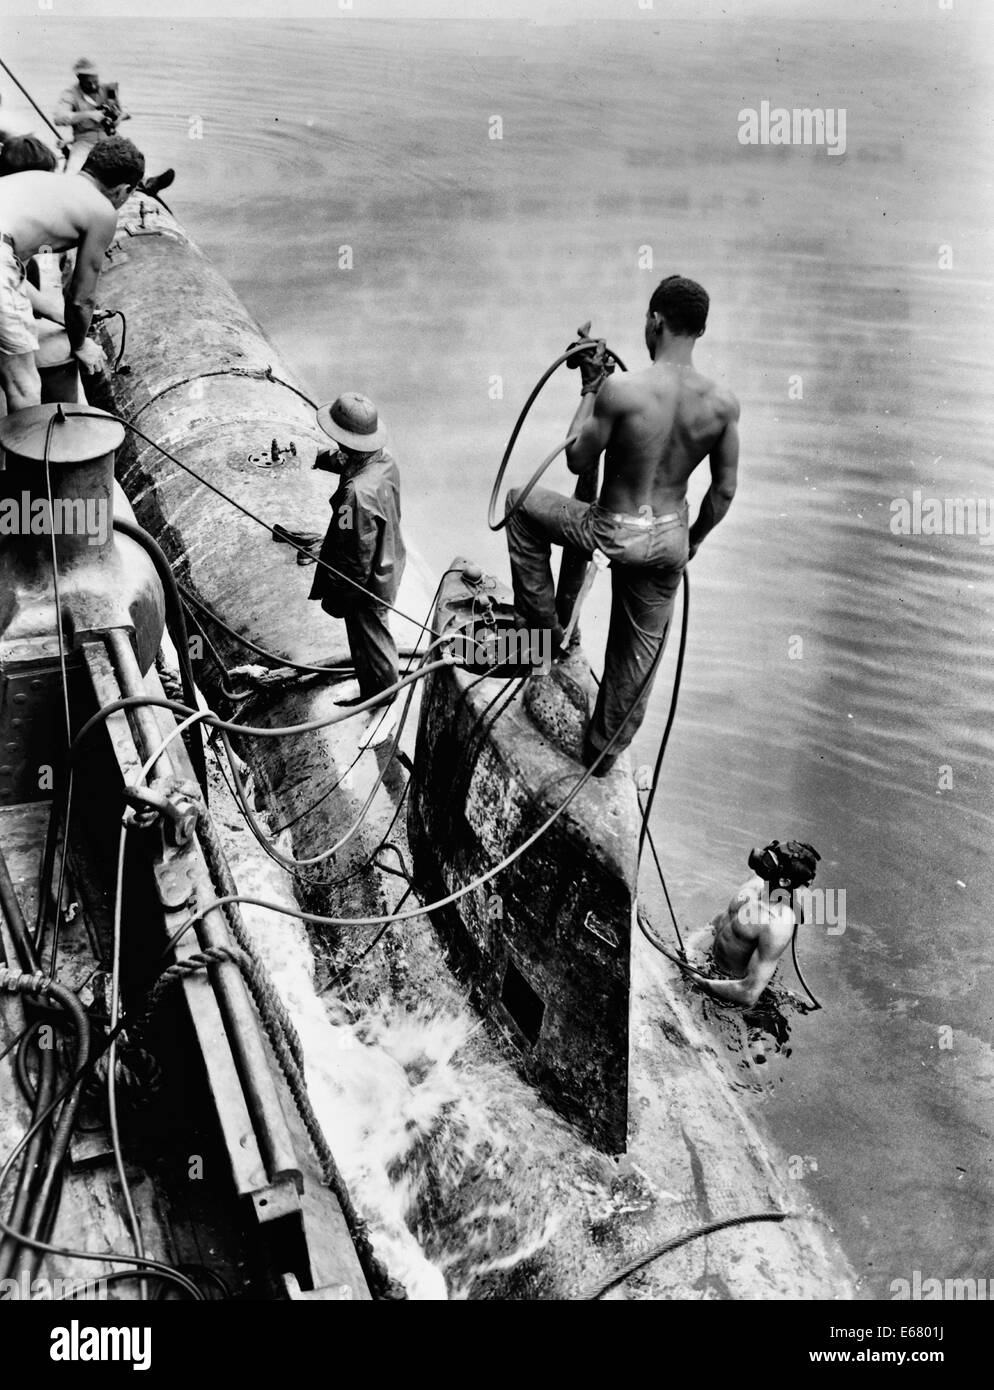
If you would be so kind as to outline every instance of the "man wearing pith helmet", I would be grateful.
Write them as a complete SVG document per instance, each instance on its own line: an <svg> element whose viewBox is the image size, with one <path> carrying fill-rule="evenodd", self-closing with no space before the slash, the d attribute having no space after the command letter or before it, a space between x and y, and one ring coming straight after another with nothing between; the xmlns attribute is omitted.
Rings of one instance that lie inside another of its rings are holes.
<svg viewBox="0 0 994 1390"><path fill-rule="evenodd" d="M344 619L359 687L359 698L339 703L352 704L371 698L393 685L398 678L398 652L388 624L388 605L394 605L407 558L400 528L400 491L397 464L385 447L387 434L374 403L364 395L348 391L317 412L317 422L336 447L318 452L314 468L339 474L341 482L330 500L332 515L319 555L319 562L309 597L320 602L325 613ZM391 721L384 719L378 729L377 743Z"/></svg>

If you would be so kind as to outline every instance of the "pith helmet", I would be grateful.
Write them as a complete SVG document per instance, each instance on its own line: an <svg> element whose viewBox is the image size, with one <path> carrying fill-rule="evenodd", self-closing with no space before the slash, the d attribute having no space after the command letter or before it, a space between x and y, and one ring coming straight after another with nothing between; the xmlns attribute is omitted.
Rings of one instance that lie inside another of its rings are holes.
<svg viewBox="0 0 994 1390"><path fill-rule="evenodd" d="M379 419L376 407L368 397L354 392L347 392L338 397L331 405L321 407L317 413L317 422L321 429L338 443L357 452L374 452L383 447L387 437L386 428Z"/></svg>

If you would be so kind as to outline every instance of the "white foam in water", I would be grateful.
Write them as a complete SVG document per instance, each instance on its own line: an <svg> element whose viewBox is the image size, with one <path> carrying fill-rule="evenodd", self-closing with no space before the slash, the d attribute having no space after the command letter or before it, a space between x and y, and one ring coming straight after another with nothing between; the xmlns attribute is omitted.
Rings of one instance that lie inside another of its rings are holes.
<svg viewBox="0 0 994 1390"><path fill-rule="evenodd" d="M334 997L319 998L314 991L314 961L305 926L299 920L244 905L243 912L254 943L295 1023L304 1050L306 1079L311 1101L360 1216L367 1222L374 1251L414 1301L466 1297L478 1276L507 1270L541 1250L557 1226L539 1192L510 1192L509 1183L527 1181L505 1161L509 1135L499 1112L521 1085L508 1069L476 1058L468 1072L457 1059L480 1023L468 1009L428 1002L411 1009L385 997L354 1020ZM227 836L227 846L239 892L292 903L287 876L272 862L261 858L242 831L238 841L250 851L240 855ZM436 1258L429 1258L419 1243L419 1234ZM224 796L219 787L215 809ZM472 1190L462 1184L471 1176Z"/></svg>
<svg viewBox="0 0 994 1390"><path fill-rule="evenodd" d="M353 1199L369 1226L374 1249L413 1299L446 1299L444 1276L425 1257L404 1221L404 1192L390 1183L381 1158L393 1139L411 1089L402 1065L379 1048L356 1045L356 1030L345 1022L333 1023L314 988L314 962L303 922L245 905L243 911L251 936L296 1026L304 1053L306 1079L311 1101ZM291 903L284 875L273 862L258 863L254 857L232 864L239 891Z"/></svg>

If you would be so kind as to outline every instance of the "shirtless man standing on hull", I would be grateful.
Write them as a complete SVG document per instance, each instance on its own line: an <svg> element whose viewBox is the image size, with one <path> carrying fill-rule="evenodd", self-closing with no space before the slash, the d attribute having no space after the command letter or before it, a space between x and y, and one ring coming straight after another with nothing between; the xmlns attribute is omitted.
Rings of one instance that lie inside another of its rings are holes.
<svg viewBox="0 0 994 1390"><path fill-rule="evenodd" d="M602 683L585 742L584 761L589 767L615 738L594 771L604 776L635 735L643 719L685 565L731 505L737 484L739 404L734 396L698 372L692 360L693 347L706 325L710 297L698 283L674 274L663 280L651 297L645 323L645 341L653 364L642 372L615 376L600 344L580 356L581 400L569 433L577 437L565 453L569 469L587 480L589 496L595 496L598 461L605 454L604 478L597 501L589 503L536 487L519 506L517 489L507 495L507 534L517 616L527 628L552 630L554 650L562 643L564 614L557 615L550 560L553 542L590 556L598 549L612 565L612 607ZM704 457L710 459L711 483L697 518L688 531L687 481Z"/></svg>
<svg viewBox="0 0 994 1390"><path fill-rule="evenodd" d="M34 355L38 345L30 301L25 291L25 263L43 247L53 251L78 248L73 273L65 292L65 326L71 350L86 372L100 371L106 362L101 348L87 337L95 304L96 288L107 250L117 231L117 212L144 174L144 156L130 141L115 136L94 145L80 173L70 175L34 170L9 175L0 181L0 381L10 412L40 403L41 386Z"/></svg>

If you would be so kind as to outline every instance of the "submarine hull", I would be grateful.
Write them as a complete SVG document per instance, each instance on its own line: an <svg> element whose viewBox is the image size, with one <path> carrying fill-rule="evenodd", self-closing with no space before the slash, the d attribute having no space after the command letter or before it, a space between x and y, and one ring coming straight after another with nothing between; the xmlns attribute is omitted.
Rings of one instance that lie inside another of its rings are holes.
<svg viewBox="0 0 994 1390"><path fill-rule="evenodd" d="M514 1048L521 1068L548 1102L597 1146L614 1154L627 1148L630 940L636 874L637 802L626 762L607 778L589 779L533 846L495 878L434 914L459 972L470 982L476 1001ZM418 881L426 898L439 899L496 867L553 815L579 781L584 769L563 747L562 712L573 713L555 682L538 674L526 678L549 686L549 699L540 703L538 723L525 685L477 676L455 666L430 675L423 691L408 828ZM444 579L432 626L439 632L455 631L479 605L478 587L463 577L464 561L455 559ZM491 579L487 583L489 604L497 615L511 613L511 593Z"/></svg>
<svg viewBox="0 0 994 1390"><path fill-rule="evenodd" d="M594 1160L575 1127L612 1153L628 1146L627 1169L606 1158L612 1200L644 1173L646 1193L623 1220L595 1230L583 1195L569 1209L573 1238L554 1236L537 1283L513 1269L506 1275L510 1298L526 1287L570 1297L618 1263L719 1214L792 1209L802 1186L783 1180L784 1164L743 1111L661 959L631 931L637 813L634 789L623 759L602 788L588 783L556 822L538 853L496 878L487 897L471 893L435 921L462 975L523 1068L572 1128L528 1095L515 1109L515 1176L554 1173L556 1220L567 1220L569 1174ZM101 286L102 301L128 315L127 375L112 376L101 403L136 421L140 429L268 522L320 533L328 516L327 480L309 471L309 452L325 444L298 383L227 286L173 219L134 200L122 211L120 242ZM420 887L432 899L499 865L576 785L579 764L535 715L541 702L500 683L445 670L432 677L424 695L409 828ZM141 523L161 542L183 584L238 632L292 659L348 661L344 628L305 600L314 570L298 567L293 552L151 445L133 436L122 449L119 473ZM815 1226L797 1221L732 1231L703 1256L715 1273L701 1284L699 1243L654 1268L630 1297L852 1298L855 1278L834 1243ZM368 761L357 761L352 725L338 725L291 740L243 741L257 790L299 856L324 850L353 818L371 785ZM325 883L297 883L306 907L347 916L386 912L399 895L395 874L349 872L357 860L369 868L378 841L390 834L405 780L389 768L379 806L329 868ZM434 933L390 933L365 962L371 999L403 987L407 998L462 995L443 966ZM342 688L296 682L271 686L240 707L241 719L282 726L331 714ZM411 550L398 606L418 619L426 617L433 584ZM229 708L221 669L205 656L196 673L213 706ZM238 642L210 628L223 667L256 660ZM449 619L464 598L452 584L440 596L435 625ZM419 630L396 621L395 636L407 646ZM103 330L116 355L120 334Z"/></svg>
<svg viewBox="0 0 994 1390"><path fill-rule="evenodd" d="M291 662L350 665L345 626L308 599L314 566L297 564L297 550L280 543L248 511L268 525L320 537L328 523L334 479L311 468L316 452L328 446L306 392L226 282L173 217L156 203L135 194L120 212L118 234L100 283L102 305L127 317L126 373L113 374L92 395L95 402L123 416L155 444L128 430L116 471L140 523L161 545L182 585L238 633ZM327 806L305 816L316 789L341 775L342 738L332 729L292 740L268 739L240 749L281 815L294 820L293 848L300 855L328 842ZM331 715L342 692L324 683L303 688L291 683L241 707L255 722L285 725ZM207 619L209 645L192 638L194 674L216 708L229 708L222 670L260 661L259 657ZM400 648L417 646L432 593L424 563L411 550L396 605L418 622L391 615L391 628ZM113 361L121 342L117 319L101 327L102 340ZM348 848L358 855L368 846L361 829ZM357 782L354 801L360 805L364 790ZM219 496L211 484L235 500L239 507Z"/></svg>

